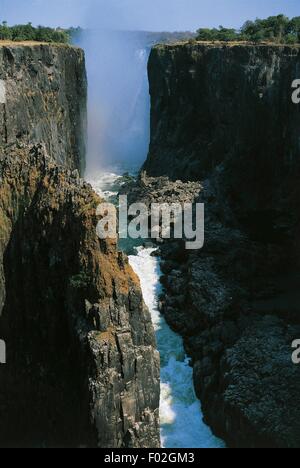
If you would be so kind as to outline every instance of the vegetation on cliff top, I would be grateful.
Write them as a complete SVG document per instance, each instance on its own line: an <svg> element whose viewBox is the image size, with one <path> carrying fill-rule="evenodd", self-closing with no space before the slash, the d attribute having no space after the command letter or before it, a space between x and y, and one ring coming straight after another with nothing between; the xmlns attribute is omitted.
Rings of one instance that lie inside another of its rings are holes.
<svg viewBox="0 0 300 468"><path fill-rule="evenodd" d="M58 43L69 44L72 40L79 32L80 28L73 28L67 29L57 28L55 29L48 27L41 26L35 27L30 23L25 25L21 25L9 26L5 20L0 25L0 40L9 41L21 42L26 41L31 41L53 43Z"/></svg>
<svg viewBox="0 0 300 468"><path fill-rule="evenodd" d="M212 29L206 28L199 28L196 35L192 33L161 33L161 40L158 42L171 42L175 40L186 39L202 41L207 41L211 42L215 41L236 42L246 41L257 43L266 42L278 44L300 44L300 16L290 19L286 16L282 14L275 16L271 16L266 19L260 19L258 18L254 21L248 21L238 30L221 26ZM0 25L0 40L5 41L13 41L18 42L29 41L68 44L78 40L83 30L79 27L66 29L40 26L34 27L32 23L9 26L5 20ZM156 37L157 33L147 33L149 37Z"/></svg>
<svg viewBox="0 0 300 468"><path fill-rule="evenodd" d="M248 41L257 43L264 42L283 44L300 44L300 16L290 19L282 14L281 15L268 17L267 19L257 19L254 21L248 21L238 30L222 27L212 29L202 28L198 30L196 39L200 41Z"/></svg>

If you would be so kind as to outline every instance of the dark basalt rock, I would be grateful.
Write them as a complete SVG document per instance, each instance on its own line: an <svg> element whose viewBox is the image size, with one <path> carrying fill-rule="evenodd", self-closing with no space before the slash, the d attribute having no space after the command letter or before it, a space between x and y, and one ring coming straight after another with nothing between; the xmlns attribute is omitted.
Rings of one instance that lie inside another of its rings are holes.
<svg viewBox="0 0 300 468"><path fill-rule="evenodd" d="M292 363L292 341L300 336L299 254L300 172L300 156L298 140L300 125L300 110L291 102L291 83L297 76L300 65L300 47L233 45L217 44L207 45L195 43L154 47L149 62L151 102L151 142L149 156L144 166L149 176L163 176L173 180L200 181L202 188L198 200L205 203L205 247L199 252L185 252L181 244L164 244L160 249L163 261L165 295L161 299L161 308L170 326L184 337L185 347L192 359L196 392L201 400L206 421L231 447L300 447L300 369Z"/></svg>
<svg viewBox="0 0 300 468"><path fill-rule="evenodd" d="M0 367L0 446L23 446L159 447L159 361L150 314L143 301L138 280L124 256L121 268L116 243L108 241L101 243L96 234L96 209L100 201L89 185L82 181L77 174L56 165L40 146L13 150L9 148L9 155L0 154L0 215L1 223L0 256L1 266L0 287L2 302L0 313L0 331L7 344L7 364Z"/></svg>
<svg viewBox="0 0 300 468"><path fill-rule="evenodd" d="M22 46L13 44L0 45L0 80L4 83L6 94L6 104L0 103L0 147L4 144L15 144L16 141L28 144L43 143L48 153L60 164L72 169L79 169L82 174L85 167L86 106L87 96L87 84L84 52L80 49L75 47L39 44Z"/></svg>
<svg viewBox="0 0 300 468"><path fill-rule="evenodd" d="M84 166L85 117L86 111L86 78L83 52L77 48L42 45L9 45L0 47L0 336L5 341L7 348L7 364L0 366L0 447L8 447L144 447L159 448L159 378L160 366L150 314L143 301L139 280L130 267L126 256L118 252L116 242L99 240L96 234L96 209L100 201L90 186L78 177Z"/></svg>
<svg viewBox="0 0 300 468"><path fill-rule="evenodd" d="M182 204L187 203L192 203L199 195L202 190L202 185L198 182L185 183L180 180L174 181L171 180L167 177L149 177L146 172L142 172L138 178L126 181L122 181L118 191L120 195L128 195L128 204L139 202L140 203L144 203L148 208L153 203L163 204L164 203L178 203Z"/></svg>

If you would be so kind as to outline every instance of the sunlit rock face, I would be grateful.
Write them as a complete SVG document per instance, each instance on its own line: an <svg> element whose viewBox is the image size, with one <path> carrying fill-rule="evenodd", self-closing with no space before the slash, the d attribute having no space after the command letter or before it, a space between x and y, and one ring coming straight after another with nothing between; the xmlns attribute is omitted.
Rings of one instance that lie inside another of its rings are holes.
<svg viewBox="0 0 300 468"><path fill-rule="evenodd" d="M83 52L77 49L52 46L13 46L0 49L0 76L6 90L6 102L0 105L1 122L0 171L0 337L6 345L6 364L0 365L0 446L53 447L159 447L159 361L150 314L144 303L138 279L132 270L125 255L120 254L115 241L100 241L96 233L97 219L96 210L101 200L78 173L82 167L83 117L85 113L85 76ZM58 118L63 109L65 115Z"/></svg>
<svg viewBox="0 0 300 468"><path fill-rule="evenodd" d="M70 168L84 170L87 84L86 78L84 52L80 49L64 46L38 45L25 46L11 45L0 45L0 146L4 144L13 144L17 141L30 144L44 142L47 150L57 162Z"/></svg>

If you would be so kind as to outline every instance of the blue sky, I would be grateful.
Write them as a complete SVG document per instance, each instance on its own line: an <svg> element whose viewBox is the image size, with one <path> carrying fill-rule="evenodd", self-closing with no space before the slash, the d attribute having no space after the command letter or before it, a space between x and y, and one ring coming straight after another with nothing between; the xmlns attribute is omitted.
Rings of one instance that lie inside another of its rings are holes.
<svg viewBox="0 0 300 468"><path fill-rule="evenodd" d="M94 27L99 26L127 29L170 30L195 30L199 27L225 25L223 26L239 27L246 19L250 19L283 13L289 16L300 16L300 0L0 0L0 20L7 20L10 24L31 22L38 24L57 26L64 26L77 25Z"/></svg>

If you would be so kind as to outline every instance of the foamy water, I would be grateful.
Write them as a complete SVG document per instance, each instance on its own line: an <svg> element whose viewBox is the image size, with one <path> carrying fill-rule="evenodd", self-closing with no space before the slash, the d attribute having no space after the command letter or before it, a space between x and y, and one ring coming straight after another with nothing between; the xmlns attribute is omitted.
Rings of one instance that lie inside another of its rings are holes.
<svg viewBox="0 0 300 468"><path fill-rule="evenodd" d="M108 172L104 173L98 173L86 177L87 182L91 184L94 189L102 198L107 199L112 196L117 194L112 188L117 180L121 176L114 172Z"/></svg>
<svg viewBox="0 0 300 468"><path fill-rule="evenodd" d="M156 334L158 347L161 357L161 399L160 404L161 436L162 446L166 448L224 448L224 443L213 435L210 429L203 421L200 402L196 398L193 385L192 370L185 355L182 338L172 331L158 309L158 298L162 290L159 280L161 273L158 258L151 255L155 249L146 249L142 247L137 250L137 255L129 257L130 264L139 277L145 302L150 310Z"/></svg>
<svg viewBox="0 0 300 468"><path fill-rule="evenodd" d="M164 448L221 448L225 446L222 440L215 437L208 426L204 423L200 403L195 394L193 383L193 372L185 353L182 338L171 330L158 309L158 299L163 290L159 280L161 275L160 264L160 259L151 255L155 249L139 247L136 251L136 255L129 256L130 264L140 279L144 300L150 311L157 338L157 344L161 359L161 393L160 410L161 432L161 443ZM116 180L121 172L116 169L111 172L101 173L88 178L88 182L93 186L95 191L106 199L115 194L113 187Z"/></svg>

